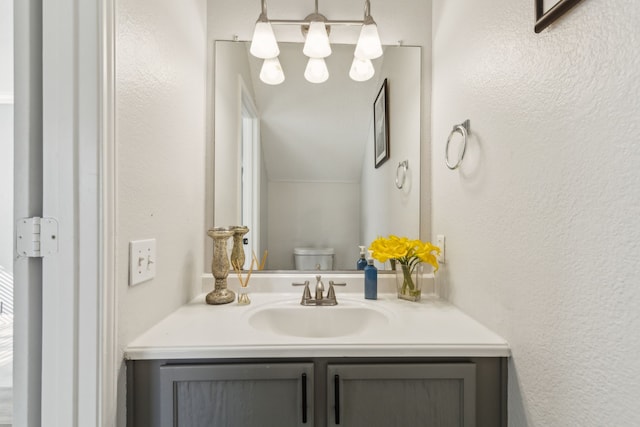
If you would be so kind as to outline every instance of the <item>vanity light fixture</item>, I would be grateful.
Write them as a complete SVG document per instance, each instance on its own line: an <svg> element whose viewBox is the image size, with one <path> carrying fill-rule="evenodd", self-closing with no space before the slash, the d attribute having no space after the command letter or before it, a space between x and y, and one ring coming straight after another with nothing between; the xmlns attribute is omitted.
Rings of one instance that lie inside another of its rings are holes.
<svg viewBox="0 0 640 427"><path fill-rule="evenodd" d="M305 69L304 76L306 80L312 83L320 83L324 82L328 79L329 75L328 69L325 62L324 58L309 58L307 65Z"/></svg>
<svg viewBox="0 0 640 427"><path fill-rule="evenodd" d="M370 59L362 59L354 57L349 73L350 78L356 81L362 82L370 79L374 75L375 71L372 63Z"/></svg>
<svg viewBox="0 0 640 427"><path fill-rule="evenodd" d="M355 57L359 59L371 60L382 56L383 52L377 29L377 26L375 22L368 12L368 8L369 2L367 1L365 8L365 18L356 47L354 54Z"/></svg>
<svg viewBox="0 0 640 427"><path fill-rule="evenodd" d="M250 49L250 53L255 57L265 59L276 58L280 53L273 29L267 18L266 9L266 4L263 0L262 7L262 11L255 25Z"/></svg>
<svg viewBox="0 0 640 427"><path fill-rule="evenodd" d="M303 20L286 20L268 19L267 14L266 0L261 0L261 13L255 25L250 52L254 56L265 60L259 78L264 82L270 84L278 84L284 81L284 74L278 60L279 50L272 25L300 25L305 41L303 52L309 59L304 75L307 80L313 83L322 83L328 79L329 73L324 59L331 54L329 36L331 25L342 25L361 26L360 35L355 48L354 58L349 75L354 81L364 81L370 79L376 73L370 60L382 56L383 51L375 22L370 14L370 0L365 0L364 15L364 20L327 20L325 16L318 12L318 0L315 0L315 12L309 15Z"/></svg>
<svg viewBox="0 0 640 427"><path fill-rule="evenodd" d="M262 67L259 76L261 81L267 84L272 85L277 85L281 83L285 80L285 77L280 63L278 57L272 58L264 59Z"/></svg>
<svg viewBox="0 0 640 427"><path fill-rule="evenodd" d="M332 51L330 46L327 28L325 23L326 19L323 15L315 13L306 17L310 21L303 50L304 55L310 58L325 58L331 55Z"/></svg>

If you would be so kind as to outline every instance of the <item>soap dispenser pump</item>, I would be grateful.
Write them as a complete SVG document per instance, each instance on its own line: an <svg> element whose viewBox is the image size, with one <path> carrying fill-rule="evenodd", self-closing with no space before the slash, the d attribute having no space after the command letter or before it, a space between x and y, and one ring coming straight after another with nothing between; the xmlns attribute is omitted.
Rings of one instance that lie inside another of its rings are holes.
<svg viewBox="0 0 640 427"><path fill-rule="evenodd" d="M368 254L367 266L364 269L364 287L365 299L370 299L377 300L377 269L374 265L374 261L372 255L372 251L369 249Z"/></svg>
<svg viewBox="0 0 640 427"><path fill-rule="evenodd" d="M359 246L360 250L360 257L357 261L356 266L357 266L357 270L364 270L364 269L367 265L367 261L365 257L365 246Z"/></svg>

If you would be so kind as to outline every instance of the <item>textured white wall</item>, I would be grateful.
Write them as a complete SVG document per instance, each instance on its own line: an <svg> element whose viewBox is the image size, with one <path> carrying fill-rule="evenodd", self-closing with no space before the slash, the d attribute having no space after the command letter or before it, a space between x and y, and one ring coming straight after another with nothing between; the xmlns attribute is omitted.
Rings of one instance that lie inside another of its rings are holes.
<svg viewBox="0 0 640 427"><path fill-rule="evenodd" d="M640 5L636 0L583 1L571 12L539 35L533 33L533 3L529 0L501 1L435 0L433 11L433 232L446 234L448 263L439 278L448 288L453 302L507 339L514 353L509 365L509 426L640 426L638 399L640 392L640 314L640 288L638 284L640 241L640 33L637 23ZM472 134L464 163L460 171L449 171L444 164L444 146L452 125L470 118Z"/></svg>
<svg viewBox="0 0 640 427"><path fill-rule="evenodd" d="M118 343L122 347L176 308L189 300L200 287L199 278L204 268L202 258L205 237L204 218L206 67L206 0L190 0L181 2L137 0L117 2L116 33L116 149L117 153L116 214L116 260L118 291ZM157 241L157 274L155 279L130 288L128 284L128 241L155 237Z"/></svg>
<svg viewBox="0 0 640 427"><path fill-rule="evenodd" d="M421 116L420 94L415 88L420 85L421 71L420 47L405 47L401 49L386 49L385 54L376 89L371 95L371 106L384 79L387 78L388 92L390 158L377 169L374 165L373 134L373 121L370 127L369 138L362 162L362 186L361 199L363 214L360 234L361 244L367 246L378 236L392 234L415 238L419 238L420 218L416 213L420 211L420 200L421 194L420 181L421 159L420 128L419 124ZM409 162L405 185L402 190L397 189L395 182L398 164L405 160ZM373 120L373 110L371 110L371 120Z"/></svg>
<svg viewBox="0 0 640 427"><path fill-rule="evenodd" d="M358 257L360 210L360 183L306 182L268 182L268 247L269 253L266 269L294 270L293 251L295 247L330 247L335 249L334 269L354 269Z"/></svg>

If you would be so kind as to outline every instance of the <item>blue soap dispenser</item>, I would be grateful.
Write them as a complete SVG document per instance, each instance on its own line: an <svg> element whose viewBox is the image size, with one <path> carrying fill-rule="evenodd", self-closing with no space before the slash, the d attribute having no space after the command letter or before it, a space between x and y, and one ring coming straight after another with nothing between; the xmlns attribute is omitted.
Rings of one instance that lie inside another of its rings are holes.
<svg viewBox="0 0 640 427"><path fill-rule="evenodd" d="M372 251L369 249L368 254L367 266L364 269L364 287L365 299L370 299L377 300L377 269L373 263Z"/></svg>
<svg viewBox="0 0 640 427"><path fill-rule="evenodd" d="M364 269L367 265L367 261L365 257L365 246L359 246L360 250L360 257L357 261L356 266L357 266L357 270L364 270Z"/></svg>

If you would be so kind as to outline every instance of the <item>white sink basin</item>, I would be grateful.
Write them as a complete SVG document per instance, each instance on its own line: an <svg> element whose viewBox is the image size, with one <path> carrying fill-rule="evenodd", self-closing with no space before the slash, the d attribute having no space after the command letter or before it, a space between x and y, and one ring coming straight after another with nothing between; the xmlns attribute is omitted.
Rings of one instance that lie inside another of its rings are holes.
<svg viewBox="0 0 640 427"><path fill-rule="evenodd" d="M388 323L389 319L385 313L372 307L340 305L334 306L280 306L263 308L251 314L248 320L250 325L256 329L282 335L311 338L324 338L337 337L360 334L372 329L376 330Z"/></svg>

